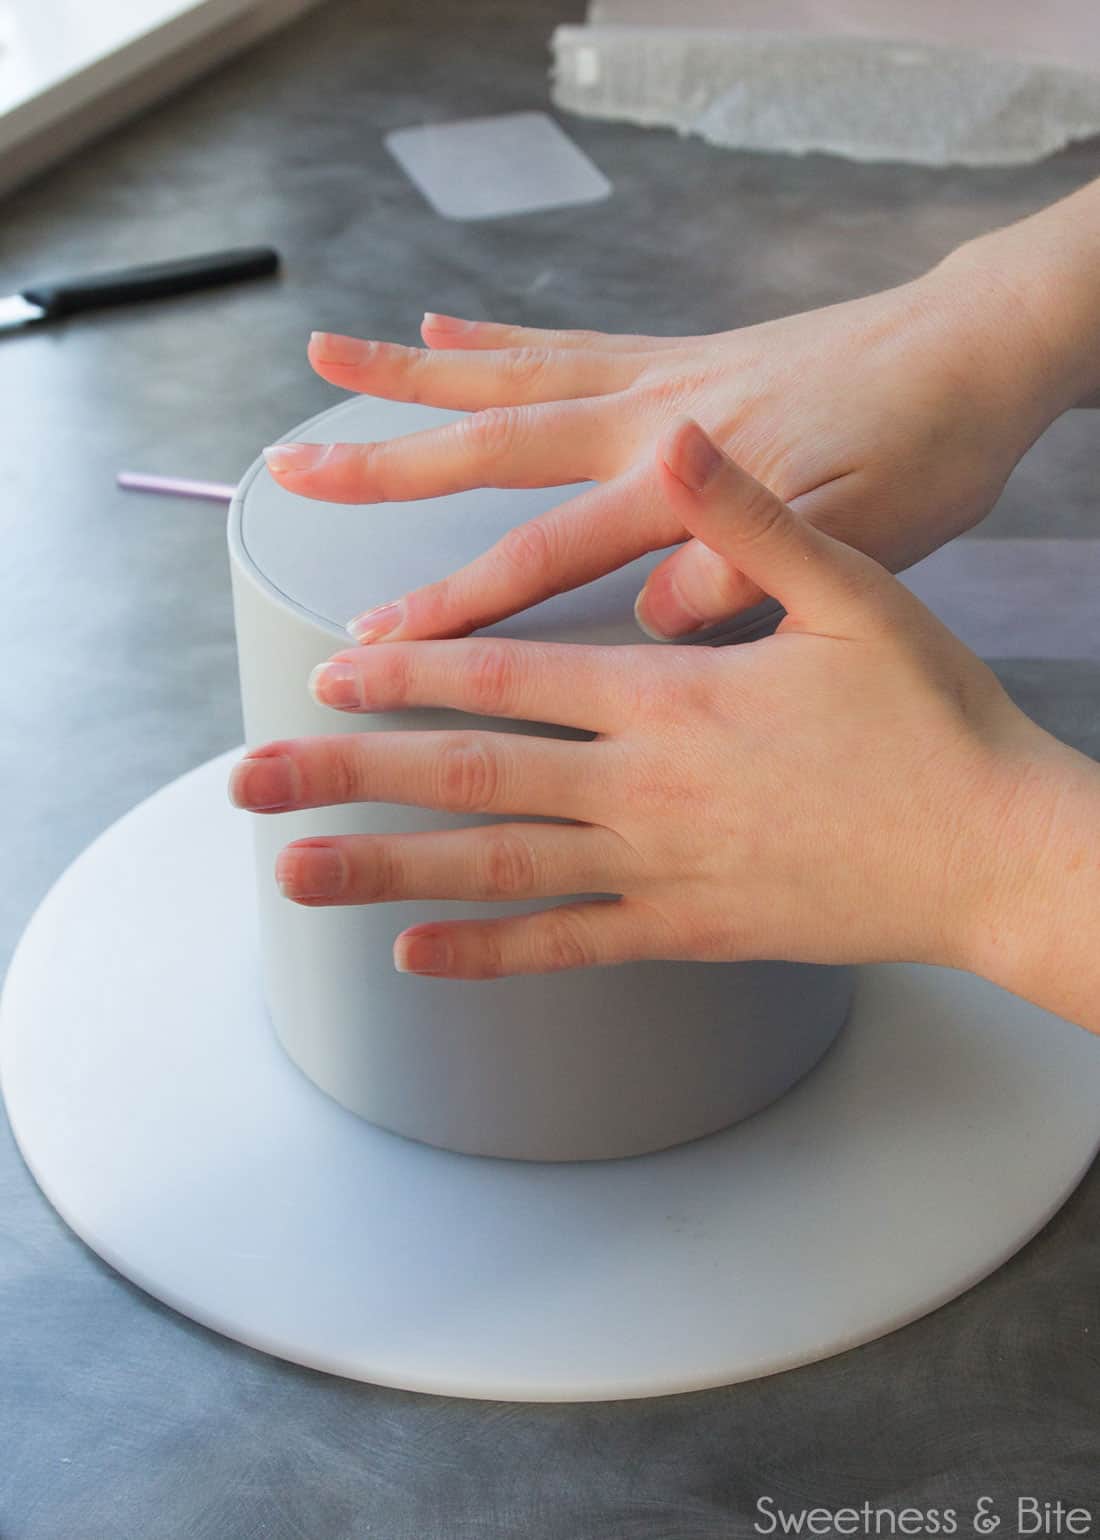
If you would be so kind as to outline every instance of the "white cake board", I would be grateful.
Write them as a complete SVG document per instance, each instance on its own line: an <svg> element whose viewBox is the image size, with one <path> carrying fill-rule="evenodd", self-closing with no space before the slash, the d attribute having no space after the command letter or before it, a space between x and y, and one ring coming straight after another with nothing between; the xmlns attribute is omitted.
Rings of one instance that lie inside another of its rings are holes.
<svg viewBox="0 0 1100 1540"><path fill-rule="evenodd" d="M259 989L249 817L228 805L225 782L236 750L171 783L108 829L62 875L30 921L10 970L0 1013L0 1080L17 1143L42 1190L75 1232L124 1276L191 1318L242 1342L305 1366L397 1387L463 1396L529 1400L615 1399L684 1391L772 1373L865 1342L929 1311L990 1273L1043 1225L1082 1177L1100 1136L1100 1045L1082 1032L966 975L908 965L863 969L852 1019L817 1070L772 1107L732 1130L652 1156L577 1165L532 1164L449 1154L374 1128L323 1095L286 1057L270 1029Z"/></svg>

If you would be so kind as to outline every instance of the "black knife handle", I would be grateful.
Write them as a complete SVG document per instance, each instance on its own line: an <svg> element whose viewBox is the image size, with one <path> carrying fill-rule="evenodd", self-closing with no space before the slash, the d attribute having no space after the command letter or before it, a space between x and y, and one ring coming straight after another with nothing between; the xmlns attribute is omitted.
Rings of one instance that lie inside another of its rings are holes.
<svg viewBox="0 0 1100 1540"><path fill-rule="evenodd" d="M271 275L278 270L279 256L272 248L256 247L238 249L82 277L39 283L21 291L25 299L42 307L47 317L55 317L96 308L184 293L241 279Z"/></svg>

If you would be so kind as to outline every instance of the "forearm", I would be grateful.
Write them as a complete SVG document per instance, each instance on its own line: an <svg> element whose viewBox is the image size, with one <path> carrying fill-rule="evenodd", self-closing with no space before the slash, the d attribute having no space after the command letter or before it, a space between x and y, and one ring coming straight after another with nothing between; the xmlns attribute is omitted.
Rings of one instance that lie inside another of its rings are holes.
<svg viewBox="0 0 1100 1540"><path fill-rule="evenodd" d="M974 287L977 303L988 303L1007 327L1023 338L1023 354L1041 410L1051 420L1072 406L1100 406L1100 183L1099 179L1037 214L968 242L944 260L937 271Z"/></svg>
<svg viewBox="0 0 1100 1540"><path fill-rule="evenodd" d="M965 966L1019 995L1094 1032L1100 1033L1100 765L1035 728L1024 753L1006 758L988 803L988 818L979 820L976 835L987 847L979 859L986 877L986 892L969 929Z"/></svg>

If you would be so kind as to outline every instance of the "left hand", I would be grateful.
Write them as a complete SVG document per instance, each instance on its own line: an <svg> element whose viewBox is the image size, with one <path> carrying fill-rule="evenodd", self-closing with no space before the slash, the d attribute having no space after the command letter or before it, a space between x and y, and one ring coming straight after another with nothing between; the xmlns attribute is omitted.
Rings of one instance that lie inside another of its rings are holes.
<svg viewBox="0 0 1100 1540"><path fill-rule="evenodd" d="M592 483L531 520L516 524L473 561L348 622L356 642L460 637L653 551L674 547L649 574L635 610L642 629L662 639L684 636L761 600L760 586L689 535L652 472L652 445L680 412L696 418L727 453L809 522L896 570L908 566L985 517L1023 451L1069 401L1058 393L1044 333L1016 291L1033 292L1031 281L1004 288L964 248L922 278L881 294L705 337L655 337L548 331L427 316L422 329L427 350L316 333L308 348L312 366L334 385L382 397L462 410L450 424L370 444L281 444L264 451L272 474L288 491L308 497L359 503L426 498L475 486L521 487Z"/></svg>
<svg viewBox="0 0 1100 1540"><path fill-rule="evenodd" d="M416 925L397 937L394 962L401 970L472 979L653 958L712 960L768 958L828 962L911 959L966 966L1014 846L998 836L1039 731L1010 702L993 675L875 561L813 528L723 455L690 419L667 437L656 463L662 494L686 529L787 607L776 636L733 648L557 645L484 638L410 642L342 651L314 673L313 692L324 705L359 711L430 705L590 730L590 741L484 731L365 733L272 742L254 750L234 768L231 793L238 805L263 813L371 799L511 818L497 824L396 836L357 835L294 841L278 856L277 877L285 896L307 904L356 904L430 898L495 901L593 893L621 896L573 901L515 917ZM523 814L570 820L564 824L522 821Z"/></svg>

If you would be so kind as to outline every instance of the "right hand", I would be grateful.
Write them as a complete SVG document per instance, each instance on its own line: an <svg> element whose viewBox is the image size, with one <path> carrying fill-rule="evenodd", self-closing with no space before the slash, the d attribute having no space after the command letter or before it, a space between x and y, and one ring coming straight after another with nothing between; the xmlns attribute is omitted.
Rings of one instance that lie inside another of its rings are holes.
<svg viewBox="0 0 1100 1540"><path fill-rule="evenodd" d="M592 646L485 638L347 648L316 670L310 684L319 703L355 713L428 706L577 728L584 741L462 728L314 735L255 746L233 771L232 794L238 805L265 815L355 801L393 801L495 818L490 824L425 833L312 836L284 847L275 871L284 895L307 905L571 898L522 915L433 919L401 933L397 966L461 979L657 958L726 961L772 958L828 963L908 959L966 968L985 961L1020 911L1014 895L1040 865L1031 829L1050 832L1049 806L1069 784L1060 756L1053 776L1039 770L1051 757L1048 738L1013 705L992 673L877 563L808 526L726 456L689 420L667 435L654 462L654 480L679 519L719 557L744 568L788 610L776 635L741 647Z"/></svg>
<svg viewBox="0 0 1100 1540"><path fill-rule="evenodd" d="M812 524L898 571L974 525L988 512L1021 454L1061 409L1047 400L1043 340L1016 297L971 263L948 260L923 278L860 300L706 337L650 337L550 331L426 316L423 349L314 333L309 361L327 380L346 389L470 412L454 424L371 445L280 446L268 455L272 472L286 489L317 499L359 503L423 498L477 486L561 485L591 479L596 485L511 532L468 565L387 605L385 629L365 616L348 627L359 641L461 636L622 565L644 553L687 541L654 569L639 600L638 619L652 635L681 636L761 600L761 588L689 536L661 495L652 470L652 445L676 416L689 413L749 472Z"/></svg>

